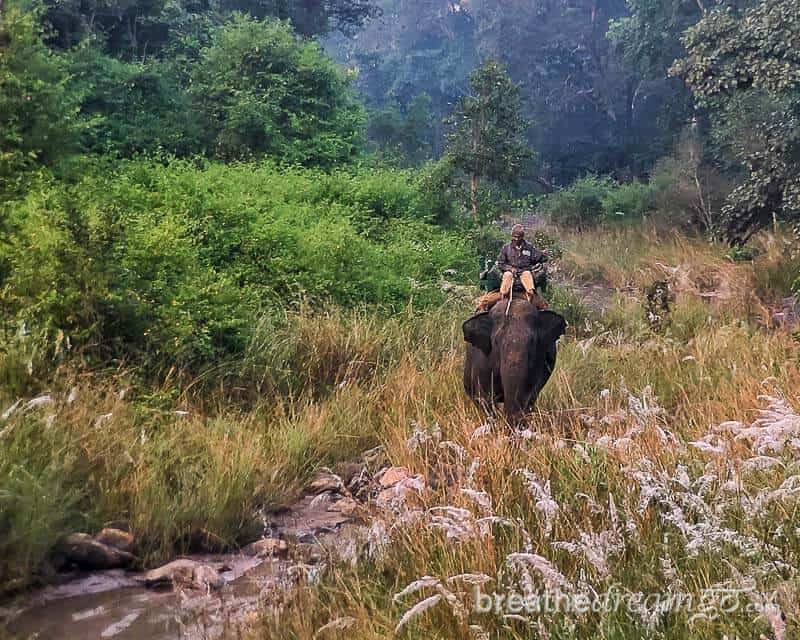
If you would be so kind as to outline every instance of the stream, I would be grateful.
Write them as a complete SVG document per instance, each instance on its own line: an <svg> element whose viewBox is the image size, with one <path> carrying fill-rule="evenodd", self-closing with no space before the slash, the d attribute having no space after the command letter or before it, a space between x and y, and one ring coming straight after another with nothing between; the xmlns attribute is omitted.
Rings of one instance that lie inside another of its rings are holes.
<svg viewBox="0 0 800 640"><path fill-rule="evenodd" d="M64 576L61 584L47 586L26 596L9 608L0 611L0 622L5 621L12 637L45 640L96 640L100 638L115 638L119 640L158 640L219 638L225 631L253 620L259 609L293 586L298 571L314 572L314 565L285 559L255 557L240 553L187 555L182 557L218 567L226 584L216 591L167 587L159 590L143 586L140 579L143 573L119 569L89 572L77 572ZM272 516L266 532L269 537L287 539L309 550L334 544L342 528L351 519L338 512L327 510L331 503L316 496L307 496L283 513ZM309 563L320 559L311 557Z"/></svg>

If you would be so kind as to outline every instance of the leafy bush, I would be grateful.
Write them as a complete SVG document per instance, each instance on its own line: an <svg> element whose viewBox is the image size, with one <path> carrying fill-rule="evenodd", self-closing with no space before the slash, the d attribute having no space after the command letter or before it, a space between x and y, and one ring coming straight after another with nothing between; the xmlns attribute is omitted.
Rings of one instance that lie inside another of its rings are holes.
<svg viewBox="0 0 800 640"><path fill-rule="evenodd" d="M619 219L637 218L643 216L653 207L655 196L658 190L657 185L636 180L629 183L618 183L608 176L601 177L590 175L576 181L568 187L543 198L541 208L543 213L559 224L581 228L604 221Z"/></svg>
<svg viewBox="0 0 800 640"><path fill-rule="evenodd" d="M655 188L653 185L635 180L629 183L615 184L605 195L602 199L602 206L604 214L609 218L616 216L627 218L644 216L652 207Z"/></svg>
<svg viewBox="0 0 800 640"><path fill-rule="evenodd" d="M205 131L199 125L197 113L191 107L186 93L171 75L177 72L164 63L127 63L105 55L94 45L87 42L69 52L70 91L81 100L81 116L86 122L83 133L83 144L87 150L98 154L107 153L127 158L137 153L164 151L179 155L187 155L200 152L207 143Z"/></svg>
<svg viewBox="0 0 800 640"><path fill-rule="evenodd" d="M564 248L560 238L542 229L536 229L531 233L529 233L527 239L538 249L548 251L551 259L556 259L561 258L564 254Z"/></svg>
<svg viewBox="0 0 800 640"><path fill-rule="evenodd" d="M576 181L569 187L548 195L542 201L542 212L551 218L553 222L563 225L581 228L598 222L604 212L603 202L608 196L614 185L612 178L589 175Z"/></svg>
<svg viewBox="0 0 800 640"><path fill-rule="evenodd" d="M239 160L269 155L287 164L330 167L352 159L359 152L365 118L363 110L350 92L351 79L311 41L298 39L289 24L274 20L257 21L242 15L235 15L230 22L213 33L211 45L203 49L191 73L190 91L210 135L216 156L227 160Z"/></svg>
<svg viewBox="0 0 800 640"><path fill-rule="evenodd" d="M759 254L758 248L750 245L739 245L731 247L731 248L725 256L733 262L752 262Z"/></svg>
<svg viewBox="0 0 800 640"><path fill-rule="evenodd" d="M302 301L330 301L344 305L366 304L388 309L402 308L413 295L417 306L438 303L443 296L434 285L447 268L465 274L472 270L469 241L427 222L426 198L410 174L385 171L325 174L300 170L279 172L271 164L228 167L214 164L198 169L189 162L175 161L168 165L132 160L113 169L98 167L73 186L45 179L24 198L7 206L8 240L0 249L0 304L10 331L21 322L52 337L62 331L77 345L102 344L114 354L136 354L186 365L242 351L257 311Z"/></svg>
<svg viewBox="0 0 800 640"><path fill-rule="evenodd" d="M470 235L477 254L483 260L496 260L503 246L508 240L508 235L495 225L484 225L472 231Z"/></svg>
<svg viewBox="0 0 800 640"><path fill-rule="evenodd" d="M730 180L723 175L715 164L706 159L707 152L697 135L690 130L681 137L672 155L661 159L652 170L650 183L653 187L653 198L658 220L714 234L719 224L719 214L725 199L731 188Z"/></svg>
<svg viewBox="0 0 800 640"><path fill-rule="evenodd" d="M52 164L69 152L76 141L76 103L65 87L68 77L64 60L48 50L42 41L37 12L21 8L15 2L3 9L0 4L0 190L10 191L10 182L19 171L41 164Z"/></svg>
<svg viewBox="0 0 800 640"><path fill-rule="evenodd" d="M574 328L574 331L579 332L582 326L592 314L589 310L574 293L574 292L567 287L554 284L548 286L547 298L550 308L561 314L566 320L569 326Z"/></svg>

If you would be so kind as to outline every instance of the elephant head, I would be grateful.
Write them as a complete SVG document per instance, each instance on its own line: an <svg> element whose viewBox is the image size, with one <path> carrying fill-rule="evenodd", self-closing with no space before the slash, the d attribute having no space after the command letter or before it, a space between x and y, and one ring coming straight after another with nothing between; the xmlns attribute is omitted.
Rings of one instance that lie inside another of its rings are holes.
<svg viewBox="0 0 800 640"><path fill-rule="evenodd" d="M488 312L475 315L463 323L463 335L468 344L464 375L464 381L466 392L484 407L502 402L509 421L517 422L523 413L531 409L555 367L557 339L565 332L566 322L562 316L549 310L539 310L524 300L517 300L509 307L503 302L498 303Z"/></svg>

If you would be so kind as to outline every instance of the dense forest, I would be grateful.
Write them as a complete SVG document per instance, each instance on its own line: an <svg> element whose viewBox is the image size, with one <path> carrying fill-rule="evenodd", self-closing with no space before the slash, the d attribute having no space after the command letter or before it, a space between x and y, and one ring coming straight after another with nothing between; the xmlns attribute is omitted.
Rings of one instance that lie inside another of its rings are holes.
<svg viewBox="0 0 800 640"><path fill-rule="evenodd" d="M686 1L549 0L533 3L409 1L366 2L27 2L5 1L0 36L0 176L3 196L0 276L6 335L20 326L130 346L143 347L141 326L164 322L166 334L154 340L202 340L188 351L209 355L237 344L252 308L288 297L399 305L447 267L471 281L472 256L495 246L485 225L504 211L538 211L572 227L646 215L740 245L764 225L797 222L800 193L798 162L800 151L800 8L790 0L712 4ZM339 269L324 265L317 254L326 246L347 247ZM232 283L249 294L230 297ZM158 234L171 241L156 251ZM255 176L243 163L260 163ZM270 186L254 194L255 181ZM265 207L275 215L266 225Z"/></svg>
<svg viewBox="0 0 800 640"><path fill-rule="evenodd" d="M663 585L712 590L749 576L780 595L783 618L743 611L720 622L658 611L547 619L553 638L642 638L660 624L665 638L786 637L786 619L797 629L800 531L795 528L799 418L792 406L798 384L800 306L800 1L777 0L0 0L0 598L49 582L69 564L59 546L67 535L117 524L136 540L136 570L186 554L234 551L264 533L266 514L297 499L318 468L357 464L370 485L348 494L372 528L353 548L369 560L320 563L316 591L285 596L287 618L259 617L253 637L317 638L319 631L353 628L353 637L392 638L425 623L422 637L528 637L508 615L474 621L460 603L459 579L554 579L574 590ZM520 220L551 259L550 307L566 319L554 370L523 441L463 397L461 324L474 307L481 272ZM420 489L426 508L375 516L372 499L406 482ZM404 479L384 488L373 485L388 466ZM400 600L430 594L403 613ZM327 498L345 495L341 477Z"/></svg>

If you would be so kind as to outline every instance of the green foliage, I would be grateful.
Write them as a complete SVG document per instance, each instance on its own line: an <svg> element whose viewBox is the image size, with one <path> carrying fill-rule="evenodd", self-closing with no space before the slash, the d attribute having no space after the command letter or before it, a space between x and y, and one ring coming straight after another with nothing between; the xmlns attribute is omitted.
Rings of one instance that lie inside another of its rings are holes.
<svg viewBox="0 0 800 640"><path fill-rule="evenodd" d="M141 0L134 2L123 0L96 0L90 3L80 0L44 0L46 20L52 27L52 41L58 48L69 48L86 39L99 38L105 42L106 53L116 58L130 60L152 56L161 57L168 56L173 41L194 31L203 23L221 24L234 12L242 12L258 20L270 17L290 21L299 34L306 36L324 34L333 29L348 33L359 27L369 18L379 15L380 9L370 0L330 0L323 2L316 0L221 0L213 2L196 2L192 0Z"/></svg>
<svg viewBox="0 0 800 640"><path fill-rule="evenodd" d="M738 16L728 11L718 10L709 12L696 26L688 30L685 37L687 56L676 63L672 71L683 76L700 103L713 110L724 110L727 115L733 114L727 106L744 95L753 93L767 99L767 108L759 108L760 115L749 122L750 134L733 144L733 154L746 169L748 177L731 192L723 211L727 236L733 242L745 242L755 231L778 219L786 220L800 230L800 174L798 170L800 154L800 6L793 0L762 0Z"/></svg>
<svg viewBox="0 0 800 640"><path fill-rule="evenodd" d="M96 153L127 157L143 152L165 152L182 156L200 152L205 142L204 133L199 125L197 113L192 109L185 91L177 82L174 68L158 61L145 64L124 62L103 54L98 47L85 42L66 55L71 77L69 88L74 94L80 96L82 117L85 121L83 143L86 150Z"/></svg>
<svg viewBox="0 0 800 640"><path fill-rule="evenodd" d="M71 47L59 55L50 52L41 40L39 13L21 11L15 4L7 8L0 39L0 178L35 164L52 164L77 148L79 128L84 150L127 158L143 152L188 156L200 153L225 160L239 160L271 156L283 163L331 167L351 160L361 153L364 112L351 93L352 77L337 67L314 42L297 38L289 24L267 19L261 22L237 13L225 21L230 9L200 10L154 2L132 8L112 3L94 6L97 14L87 15L85 7L68 2L48 7L47 21L54 23L54 44ZM116 25L101 33L95 33L111 14L128 28L123 38ZM150 56L137 52L152 43ZM155 25L167 25L161 32Z"/></svg>
<svg viewBox="0 0 800 640"><path fill-rule="evenodd" d="M581 228L599 221L603 213L603 200L607 197L613 186L612 178L589 175L584 178L577 180L569 187L548 195L542 199L542 212L555 222L566 226Z"/></svg>
<svg viewBox="0 0 800 640"><path fill-rule="evenodd" d="M77 505L80 495L79 489L64 486L64 467L69 467L71 461L56 458L59 451L45 453L44 448L49 442L36 437L40 434L22 424L4 444L0 457L0 554L0 592L7 588L14 589L25 585L31 573L39 570L60 538L73 527L79 525ZM24 441L25 436L37 439ZM12 579L11 585L5 582Z"/></svg>
<svg viewBox="0 0 800 640"><path fill-rule="evenodd" d="M741 18L726 10L711 11L695 26L686 32L685 41L688 55L673 66L674 73L683 75L697 96L708 104L734 92L754 88L776 93L782 93L796 88L799 82L800 52L797 46L797 25L800 20L800 7L791 0L762 0L745 12Z"/></svg>
<svg viewBox="0 0 800 640"><path fill-rule="evenodd" d="M227 160L241 160L271 155L284 163L330 167L353 159L359 152L364 111L351 95L350 78L325 56L315 42L298 40L288 24L272 20L256 21L242 15L235 15L230 22L214 32L211 45L201 51L199 60L191 72L190 91L211 141L214 155Z"/></svg>
<svg viewBox="0 0 800 640"><path fill-rule="evenodd" d="M564 247L559 237L542 229L536 229L531 233L527 233L527 240L533 244L538 249L548 251L550 259L558 259L564 256Z"/></svg>
<svg viewBox="0 0 800 640"><path fill-rule="evenodd" d="M489 260L496 260L504 244L508 241L507 234L497 227L493 225L486 225L473 230L470 235L473 244L476 250L476 254L480 257L482 261ZM483 268L483 261L481 265Z"/></svg>
<svg viewBox="0 0 800 640"><path fill-rule="evenodd" d="M618 183L608 176L589 175L576 181L569 187L545 196L541 202L541 211L556 223L580 229L604 221L621 220L633 218L640 218L652 209L658 185L654 183L646 183L636 180L629 183Z"/></svg>
<svg viewBox="0 0 800 640"><path fill-rule="evenodd" d="M424 147L431 149L433 157L442 153L443 119L452 112L453 106L467 90L469 74L478 63L475 21L467 11L443 10L443 4L437 0L382 0L381 4L388 19L369 21L356 38L333 38L327 48L337 60L348 66L357 65L359 72L356 84L369 110L377 116L371 129L372 141L381 145L386 137L388 151L395 153L398 140L404 147L408 127L417 106L421 106L419 96L426 95L430 101L427 111L430 127L411 127L420 133L428 132Z"/></svg>
<svg viewBox="0 0 800 640"><path fill-rule="evenodd" d="M75 118L77 107L74 97L66 89L68 77L66 66L63 59L49 51L42 41L37 12L25 11L16 1L0 6L0 192L11 188L11 181L22 171L38 165L52 165L73 149L76 139L77 123Z"/></svg>
<svg viewBox="0 0 800 640"><path fill-rule="evenodd" d="M652 208L654 187L650 184L637 180L628 183L616 184L601 198L602 209L606 216L633 217L641 217Z"/></svg>
<svg viewBox="0 0 800 640"><path fill-rule="evenodd" d="M736 245L731 248L726 255L726 257L735 263L740 262L752 262L759 254L758 248L750 245Z"/></svg>
<svg viewBox="0 0 800 640"><path fill-rule="evenodd" d="M454 187L453 166L447 161L447 157L437 161L429 161L419 169L417 174L420 191L424 193L435 216L436 221L442 224L456 222L458 218L458 201Z"/></svg>
<svg viewBox="0 0 800 640"><path fill-rule="evenodd" d="M783 305L787 297L800 292L800 252L787 241L783 245L777 256L770 259L769 255L762 255L755 246L755 263L753 271L754 291L759 298L773 305ZM732 253L737 251L740 247L734 246L731 251ZM745 245L746 250L750 245Z"/></svg>
<svg viewBox="0 0 800 640"><path fill-rule="evenodd" d="M642 176L659 157L669 152L674 136L691 113L691 94L678 79L666 78L666 68L682 50L679 34L701 14L695 3L654 0L552 0L530 3L475 2L443 3L437 0L383 0L385 19L367 23L357 39L333 39L337 60L359 66L358 85L368 105L376 110L407 104L422 91L432 96L431 108L437 119L448 117L458 99L468 91L468 78L472 69L488 56L502 62L519 86L524 113L534 121L525 138L541 160L541 165L527 167L523 178L539 178L552 185L564 185L589 172ZM632 12L639 14L636 29L625 30L624 41L636 39L641 31L667 42L648 43L648 50L659 54L659 68L651 71L633 60L634 54L646 52L636 45L630 53L615 38L613 42L605 36L609 20L624 19ZM433 146L437 148L441 131L434 131ZM672 25L660 32L662 24Z"/></svg>
<svg viewBox="0 0 800 640"><path fill-rule="evenodd" d="M474 71L470 78L471 93L461 98L452 117L449 121L450 129L446 137L446 155L449 162L460 175L469 193L468 199L464 204L469 208L473 223L477 225L484 223L491 212L491 203L482 197L481 189L486 190L486 185L507 188L513 185L522 172L526 161L533 156L522 136L529 125L522 116L519 87L512 81L503 65L490 59Z"/></svg>
<svg viewBox="0 0 800 640"><path fill-rule="evenodd" d="M713 238L719 233L719 213L726 197L731 188L730 180L720 169L714 153L697 130L695 125L682 134L672 154L660 160L652 170L650 180L654 193L655 219L664 223L703 231Z"/></svg>
<svg viewBox="0 0 800 640"><path fill-rule="evenodd" d="M417 166L432 157L433 150L434 126L431 110L431 99L426 93L413 98L405 110L394 104L371 112L367 131L369 140L376 146L376 151L391 160L395 160L404 165Z"/></svg>
<svg viewBox="0 0 800 640"><path fill-rule="evenodd" d="M24 198L8 205L8 240L0 249L0 264L8 265L0 282L0 304L10 331L20 323L54 337L61 330L81 349L95 343L117 354L134 353L151 363L167 360L189 366L243 350L258 311L306 300L400 308L413 296L419 306L441 301L436 283L446 268L465 274L472 268L468 242L429 223L436 214L413 174L363 170L355 174L276 170L272 165L194 168L190 163L175 161L166 166L148 162L128 162L110 172L101 165L74 185L44 180Z"/></svg>
<svg viewBox="0 0 800 640"><path fill-rule="evenodd" d="M576 332L582 331L585 324L591 319L594 314L569 287L557 284L549 284L546 297L548 301L550 308L556 311L565 318L569 326Z"/></svg>

